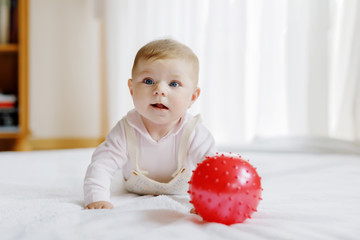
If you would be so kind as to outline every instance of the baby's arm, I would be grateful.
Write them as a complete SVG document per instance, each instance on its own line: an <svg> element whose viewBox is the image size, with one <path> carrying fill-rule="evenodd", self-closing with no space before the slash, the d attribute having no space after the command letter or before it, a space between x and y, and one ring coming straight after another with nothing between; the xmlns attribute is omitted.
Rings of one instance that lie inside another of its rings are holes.
<svg viewBox="0 0 360 240"><path fill-rule="evenodd" d="M89 166L87 170L84 182L84 193L85 209L96 209L103 208L105 204L101 205L97 203L105 202L110 203L110 191L111 179L118 167L115 161L111 159L108 155L106 147L102 143L95 151L92 158L92 162Z"/></svg>
<svg viewBox="0 0 360 240"><path fill-rule="evenodd" d="M87 209L112 209L115 207L112 204L112 203L105 201L96 201L98 202L94 202L89 204L84 208Z"/></svg>
<svg viewBox="0 0 360 240"><path fill-rule="evenodd" d="M114 207L110 202L110 187L112 178L116 171L118 171L125 163L127 158L126 155L126 146L124 146L125 135L124 137L122 125L121 127L119 123L110 131L104 143L98 146L93 155L91 163L87 170L84 182L84 204L86 209L102 209L100 208L110 209Z"/></svg>

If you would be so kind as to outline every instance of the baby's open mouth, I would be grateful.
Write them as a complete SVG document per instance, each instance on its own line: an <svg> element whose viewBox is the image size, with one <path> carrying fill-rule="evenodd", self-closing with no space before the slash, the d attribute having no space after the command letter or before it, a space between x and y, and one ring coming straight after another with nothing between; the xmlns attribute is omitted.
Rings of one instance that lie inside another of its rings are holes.
<svg viewBox="0 0 360 240"><path fill-rule="evenodd" d="M157 104L151 104L152 107L160 109L167 109L169 108L164 105L160 103L155 103Z"/></svg>

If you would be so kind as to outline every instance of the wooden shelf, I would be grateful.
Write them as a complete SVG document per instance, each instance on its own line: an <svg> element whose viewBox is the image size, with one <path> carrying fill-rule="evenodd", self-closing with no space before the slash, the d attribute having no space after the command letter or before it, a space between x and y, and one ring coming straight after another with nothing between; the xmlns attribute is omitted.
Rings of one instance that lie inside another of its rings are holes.
<svg viewBox="0 0 360 240"><path fill-rule="evenodd" d="M28 142L29 133L30 133L28 126L28 21L28 0L17 0L15 5L16 7L16 13L17 27L14 28L17 36L11 43L4 44L0 44L0 91L4 94L15 95L17 99L16 110L16 121L14 126L0 126L0 150L29 150L30 146Z"/></svg>
<svg viewBox="0 0 360 240"><path fill-rule="evenodd" d="M20 130L19 127L14 126L12 127L0 127L0 138L17 138L19 134Z"/></svg>
<svg viewBox="0 0 360 240"><path fill-rule="evenodd" d="M18 50L18 44L0 44L0 53L7 52L17 52Z"/></svg>

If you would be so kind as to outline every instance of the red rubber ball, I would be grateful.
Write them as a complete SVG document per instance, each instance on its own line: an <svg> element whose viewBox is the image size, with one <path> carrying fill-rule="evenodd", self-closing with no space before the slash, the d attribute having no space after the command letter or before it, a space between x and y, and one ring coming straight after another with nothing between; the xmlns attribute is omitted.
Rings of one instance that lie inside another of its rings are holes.
<svg viewBox="0 0 360 240"><path fill-rule="evenodd" d="M193 172L189 185L190 203L192 203L197 213L202 217L204 221L222 223L228 225L236 223L241 223L251 216L257 209L261 196L262 191L261 184L261 180L255 168L247 161L241 158L241 156L233 154L219 154L206 158L203 162L198 164L197 168Z"/></svg>

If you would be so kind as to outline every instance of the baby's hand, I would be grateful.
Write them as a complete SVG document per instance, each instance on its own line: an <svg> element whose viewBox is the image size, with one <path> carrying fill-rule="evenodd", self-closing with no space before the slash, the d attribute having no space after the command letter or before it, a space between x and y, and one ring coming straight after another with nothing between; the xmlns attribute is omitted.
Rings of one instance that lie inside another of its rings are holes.
<svg viewBox="0 0 360 240"><path fill-rule="evenodd" d="M194 214L198 214L195 209L196 208L192 208L190 211L190 213Z"/></svg>
<svg viewBox="0 0 360 240"><path fill-rule="evenodd" d="M104 201L96 201L98 202L94 202L89 204L84 208L87 209L113 209L114 207L110 202Z"/></svg>

